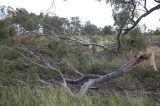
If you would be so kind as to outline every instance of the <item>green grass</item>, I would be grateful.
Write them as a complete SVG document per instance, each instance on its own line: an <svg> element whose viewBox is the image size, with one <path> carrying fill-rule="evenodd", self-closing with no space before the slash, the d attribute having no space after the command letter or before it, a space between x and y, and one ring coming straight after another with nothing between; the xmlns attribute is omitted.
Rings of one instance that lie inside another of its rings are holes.
<svg viewBox="0 0 160 106"><path fill-rule="evenodd" d="M71 96L62 88L39 88L21 87L0 87L0 105L3 106L152 106L156 104L158 105L158 102L155 102L152 100L147 96L140 93L136 93L132 94L128 93L123 94L115 92L104 92L104 94L102 95L90 95L81 97Z"/></svg>
<svg viewBox="0 0 160 106"><path fill-rule="evenodd" d="M151 36L151 39L154 41L160 41L160 35L155 35Z"/></svg>
<svg viewBox="0 0 160 106"><path fill-rule="evenodd" d="M40 87L17 87L16 82L18 80L26 82L29 81L36 81L37 75L41 74L47 75L50 77L57 77L57 74L55 72L40 68L32 64L23 57L13 51L6 49L4 45L0 45L0 50L0 106L151 106L155 106L160 105L160 100L154 101L154 98L160 98L157 95L153 96L144 95L143 93L132 92L128 93L130 88L132 88L136 91L143 90L147 91L147 87L151 89L149 92L156 88L160 81L160 72L156 76L150 71L151 69L147 62L137 67L131 72L110 82L109 83L118 87L122 88L122 91L114 91L114 89L110 92L104 89L92 92L88 93L87 92L87 96L79 97L74 97L70 96L66 90L62 88L41 88L41 85L36 84ZM79 45L73 47L65 45L64 43L57 40L53 40L43 37L39 36L37 37L23 37L16 40L14 45L12 45L12 48L18 48L21 44L31 47L40 48L38 49L44 50L45 54L51 58L55 59L60 58L64 58L68 60L74 67L83 73L106 74L120 67L134 57L134 53L128 53L116 55L112 53L107 51L103 53L99 53L85 52L82 49ZM87 39L91 39L97 42L102 41L107 42L107 38L110 41L114 40L113 37L109 36L100 37L95 35L91 37L82 37L76 36L75 38L83 40ZM60 68L65 75L68 76L70 69L64 64L57 64L56 67ZM156 55L156 62L158 66L158 69L160 69L160 55L158 52ZM136 81L145 87L137 89L138 86ZM28 55L24 53L26 55L30 58L34 60L33 56ZM91 94L95 92L97 94ZM125 91L126 89L127 93Z"/></svg>
<svg viewBox="0 0 160 106"><path fill-rule="evenodd" d="M90 42L89 41L93 43L104 44L105 46L106 42L108 44L112 44L116 42L116 36L114 35L103 36L97 35L92 35L88 36L71 36L71 38L79 40L86 42Z"/></svg>

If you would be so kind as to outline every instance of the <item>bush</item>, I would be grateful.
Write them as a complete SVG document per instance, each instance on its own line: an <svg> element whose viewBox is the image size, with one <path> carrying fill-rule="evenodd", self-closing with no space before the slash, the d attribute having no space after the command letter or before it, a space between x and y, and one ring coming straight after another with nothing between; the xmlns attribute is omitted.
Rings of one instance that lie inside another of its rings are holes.
<svg viewBox="0 0 160 106"><path fill-rule="evenodd" d="M147 47L150 45L149 40L148 38L142 35L140 28L136 27L138 28L133 29L130 33L123 38L121 40L122 44L123 42L122 46L122 50L126 51L129 52L127 51L132 51L134 53L138 53L140 51L146 51Z"/></svg>
<svg viewBox="0 0 160 106"><path fill-rule="evenodd" d="M15 28L13 26L9 25L9 22L8 24L6 20L2 21L0 21L0 40L5 39L11 36L11 37L15 35Z"/></svg>

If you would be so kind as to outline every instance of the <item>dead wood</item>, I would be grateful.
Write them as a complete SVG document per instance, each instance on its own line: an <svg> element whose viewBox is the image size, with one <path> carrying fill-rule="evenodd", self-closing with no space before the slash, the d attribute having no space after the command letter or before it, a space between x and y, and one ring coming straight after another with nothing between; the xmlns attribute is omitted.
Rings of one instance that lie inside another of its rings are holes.
<svg viewBox="0 0 160 106"><path fill-rule="evenodd" d="M26 49L21 49L26 51L23 52L26 52L30 54L38 60L36 62L34 59L34 61L29 58L19 51L8 48L16 52L28 60L32 63L36 65L45 69L48 69L52 71L57 72L60 76L61 80L61 84L68 90L71 95L82 96L85 94L86 94L87 90L95 85L104 83L105 82L109 81L121 76L127 72L128 72L135 67L141 63L146 60L153 61L151 62L150 62L152 66L156 67L155 62L154 55L153 53L149 54L145 54L135 57L132 59L127 63L118 69L114 70L110 73L105 75L89 74L85 75L74 68L68 61L64 60L63 60L70 68L76 74L80 76L80 78L74 80L65 78L65 77L61 71L60 69L56 68L57 67L53 65L55 64L51 64L46 58L40 57L36 55L35 54L35 53ZM85 82L81 87L78 93L74 94L68 86L67 84L70 83L75 84L77 84L84 81ZM156 70L158 69L154 68L153 67L154 71L158 71ZM41 82L45 82L41 79L40 80ZM46 82L45 84L47 84ZM42 62L39 62L40 61Z"/></svg>
<svg viewBox="0 0 160 106"><path fill-rule="evenodd" d="M65 41L67 40L67 41L71 43L65 43L68 45L74 45L74 43L79 44L83 46L89 46L89 45L101 47L103 49L107 49L107 47L103 45L95 43L89 43L81 40L73 39L75 38L65 37L63 36L54 32L54 30L56 30L57 33L58 31L56 29L57 28L55 28L52 26L43 22L41 23L43 24L50 28L51 31L52 29L51 34L50 36L49 34L51 40L52 39L56 39L52 37L55 37Z"/></svg>

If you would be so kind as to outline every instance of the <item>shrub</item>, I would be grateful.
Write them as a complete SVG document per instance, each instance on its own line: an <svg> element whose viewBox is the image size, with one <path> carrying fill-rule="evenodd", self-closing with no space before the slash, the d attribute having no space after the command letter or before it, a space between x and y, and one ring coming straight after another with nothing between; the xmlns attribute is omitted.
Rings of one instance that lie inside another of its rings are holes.
<svg viewBox="0 0 160 106"><path fill-rule="evenodd" d="M134 53L138 53L140 51L146 51L146 50L150 43L149 44L149 39L146 37L142 35L140 28L136 27L138 28L133 29L130 33L123 38L121 40L122 44L123 42L122 46L122 50L126 51L129 52L127 51L132 51Z"/></svg>
<svg viewBox="0 0 160 106"><path fill-rule="evenodd" d="M15 34L15 28L7 23L6 21L0 21L0 40L6 39L10 37L13 37Z"/></svg>

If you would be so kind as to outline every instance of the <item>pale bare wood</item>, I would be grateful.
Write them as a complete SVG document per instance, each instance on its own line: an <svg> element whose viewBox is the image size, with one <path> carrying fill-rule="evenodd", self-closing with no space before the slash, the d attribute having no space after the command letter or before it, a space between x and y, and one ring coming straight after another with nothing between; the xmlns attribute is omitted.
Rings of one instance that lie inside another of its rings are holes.
<svg viewBox="0 0 160 106"><path fill-rule="evenodd" d="M56 71L60 76L62 80L62 85L68 90L71 95L76 96L81 96L85 95L88 89L93 86L97 84L100 84L114 79L119 77L128 72L141 63L146 60L147 60L151 61L151 65L153 66L155 71L157 71L156 64L155 65L155 61L154 57L155 58L153 53L140 55L140 56L135 57L132 59L127 63L118 69L112 71L112 72L102 76L101 75L91 74L85 75L81 73L74 69L74 72L79 74L82 75L81 78L80 78L76 80L66 79L63 74L60 69L55 68L55 66L51 65L48 60L41 58L43 57L39 58L37 57L40 57L36 55L32 52L27 52L29 53L36 57L36 58L41 59L42 59L44 63L42 64L36 62L30 59L26 56L20 52L12 49L9 49L15 51L22 56L28 60L32 63L40 67L49 69L53 71ZM86 80L87 78L88 80L88 81L84 83L81 87L81 88L77 94L76 92L76 94L72 92L70 88L68 87L67 83L78 83ZM69 64L68 61L67 63ZM73 66L72 67L73 69Z"/></svg>

